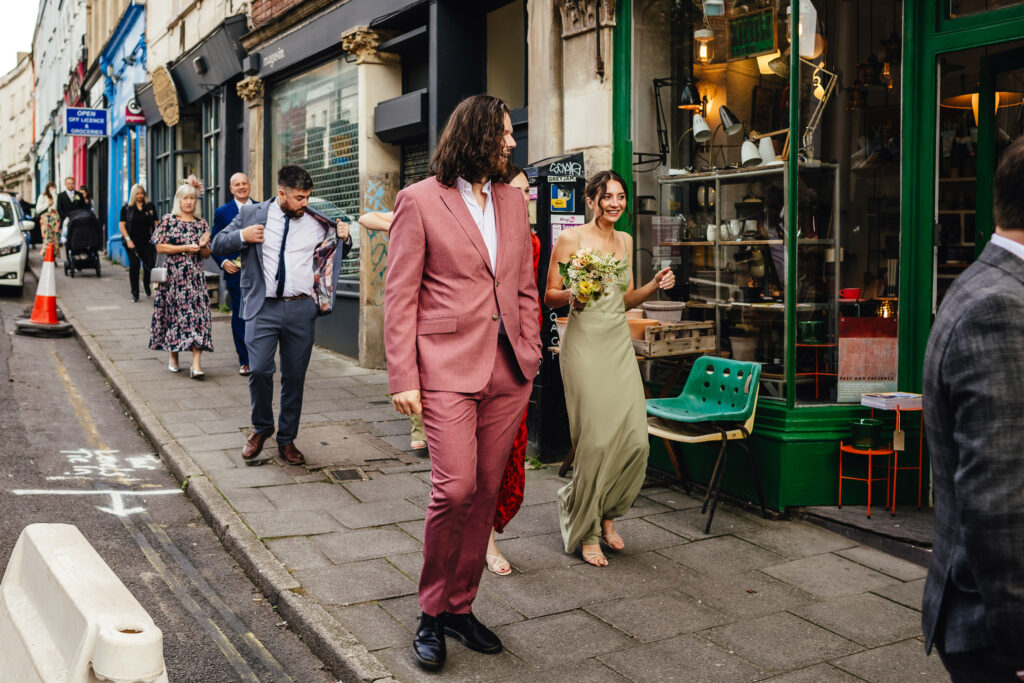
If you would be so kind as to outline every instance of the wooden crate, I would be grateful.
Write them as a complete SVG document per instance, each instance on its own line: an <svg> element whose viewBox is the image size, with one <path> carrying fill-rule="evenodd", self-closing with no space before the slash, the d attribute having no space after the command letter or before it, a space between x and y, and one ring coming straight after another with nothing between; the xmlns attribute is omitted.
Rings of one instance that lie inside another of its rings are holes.
<svg viewBox="0 0 1024 683"><path fill-rule="evenodd" d="M686 321L672 324L651 325L645 328L645 340L633 339L634 350L638 354L649 357L660 357L691 353L713 353L716 347L716 338L714 332L714 322L701 322Z"/></svg>

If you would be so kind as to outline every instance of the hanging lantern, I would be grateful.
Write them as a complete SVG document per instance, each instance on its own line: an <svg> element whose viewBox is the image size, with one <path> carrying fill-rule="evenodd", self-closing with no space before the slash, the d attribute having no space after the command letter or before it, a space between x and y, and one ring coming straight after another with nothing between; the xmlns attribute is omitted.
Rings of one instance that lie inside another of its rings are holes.
<svg viewBox="0 0 1024 683"><path fill-rule="evenodd" d="M714 46L715 33L706 25L702 28L694 31L694 39L693 43L694 49L694 63L702 65L707 65L713 62L715 57Z"/></svg>
<svg viewBox="0 0 1024 683"><path fill-rule="evenodd" d="M823 39L816 40L817 34L817 11L811 0L800 0L797 31L797 35L800 56L814 58L820 55L824 49L824 43ZM791 15L791 7L787 7L787 15Z"/></svg>
<svg viewBox="0 0 1024 683"><path fill-rule="evenodd" d="M901 52L901 41L899 35L894 31L889 37L881 42L885 52L881 72L881 78L889 90L894 89L895 76L900 62Z"/></svg>
<svg viewBox="0 0 1024 683"><path fill-rule="evenodd" d="M864 92L859 81L848 88L849 98L848 102L845 108L846 111L855 111L864 109L866 105L865 100Z"/></svg>

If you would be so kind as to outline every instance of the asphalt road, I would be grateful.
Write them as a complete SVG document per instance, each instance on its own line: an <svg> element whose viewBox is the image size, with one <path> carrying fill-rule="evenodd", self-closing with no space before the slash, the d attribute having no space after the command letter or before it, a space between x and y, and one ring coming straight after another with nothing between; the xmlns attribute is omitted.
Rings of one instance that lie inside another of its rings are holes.
<svg viewBox="0 0 1024 683"><path fill-rule="evenodd" d="M186 682L268 681L325 682L333 679L297 636L293 634L229 556L153 451L75 338L43 339L14 335L14 322L34 300L35 281L29 276L23 299L0 296L0 371L0 435L0 568L5 568L18 535L26 525L38 522L62 522L76 525L163 631L164 656L171 681ZM131 494L114 496L104 491L130 490Z"/></svg>

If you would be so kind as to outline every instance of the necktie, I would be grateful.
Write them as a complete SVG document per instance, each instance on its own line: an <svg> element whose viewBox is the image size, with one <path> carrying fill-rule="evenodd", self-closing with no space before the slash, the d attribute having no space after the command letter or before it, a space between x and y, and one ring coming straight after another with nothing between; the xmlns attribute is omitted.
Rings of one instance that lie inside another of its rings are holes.
<svg viewBox="0 0 1024 683"><path fill-rule="evenodd" d="M276 296L280 299L283 295L285 285L286 269L285 253L290 224L290 216L284 215L284 229L280 249L278 263Z"/></svg>

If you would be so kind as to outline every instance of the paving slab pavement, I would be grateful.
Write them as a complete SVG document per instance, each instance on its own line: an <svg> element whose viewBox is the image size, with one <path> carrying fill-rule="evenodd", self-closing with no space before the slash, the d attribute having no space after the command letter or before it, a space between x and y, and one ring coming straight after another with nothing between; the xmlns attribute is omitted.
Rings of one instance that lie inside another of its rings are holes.
<svg viewBox="0 0 1024 683"><path fill-rule="evenodd" d="M516 571L507 578L485 572L475 610L503 639L507 649L499 656L478 655L451 641L444 680L586 681L736 680L949 680L936 656L926 657L920 637L920 599L923 574L921 568L799 520L767 520L728 504L721 505L710 534L704 535L698 499L652 479L619 527L629 548L609 555L610 566L597 569L562 551L554 501L562 481L555 467L528 471L525 504L498 543ZM348 680L436 680L416 667L409 647L419 611L415 598L425 509L429 496L429 462L408 450L407 423L387 405L386 372L362 369L353 360L317 347L312 354L298 445L307 454L307 467L286 466L280 459L258 468L246 467L238 456L250 422L247 380L238 375L227 314L214 312L214 352L204 355L205 382L167 372L167 354L147 350L151 298L131 303L124 268L108 263L103 276L57 277L58 303L96 363L229 550L293 628L336 674ZM354 470L360 480L340 482L330 475L334 469Z"/></svg>

